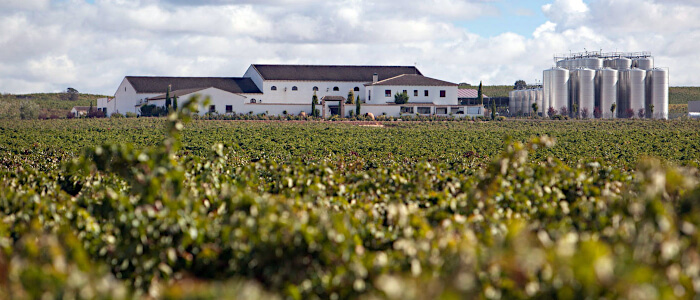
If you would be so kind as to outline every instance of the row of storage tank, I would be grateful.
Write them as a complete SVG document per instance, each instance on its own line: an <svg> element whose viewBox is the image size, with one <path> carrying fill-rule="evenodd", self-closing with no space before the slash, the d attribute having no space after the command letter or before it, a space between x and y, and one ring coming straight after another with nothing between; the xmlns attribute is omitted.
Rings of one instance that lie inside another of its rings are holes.
<svg viewBox="0 0 700 300"><path fill-rule="evenodd" d="M564 59L557 61L556 68L563 68L571 70L581 68L586 68L595 70L605 68L609 68L618 70L622 70L636 68L644 70L650 70L654 68L654 59L651 57L639 57L635 58L621 57L606 59L598 57L585 57L581 58Z"/></svg>
<svg viewBox="0 0 700 300"><path fill-rule="evenodd" d="M624 68L619 70L608 67L594 69L583 67L579 67L571 70L564 68L557 67L544 71L543 87L539 88L511 91L510 96L510 115L534 114L532 104L537 103L537 113L546 117L550 107L560 113L566 110L569 115L573 117L583 116L594 117L597 107L602 118L624 118L641 115L647 118L668 119L669 88L668 73L667 69L653 68L646 69L636 68ZM632 63L632 59L626 59L622 68ZM613 103L617 104L614 113L610 111ZM617 61L609 64L617 64Z"/></svg>

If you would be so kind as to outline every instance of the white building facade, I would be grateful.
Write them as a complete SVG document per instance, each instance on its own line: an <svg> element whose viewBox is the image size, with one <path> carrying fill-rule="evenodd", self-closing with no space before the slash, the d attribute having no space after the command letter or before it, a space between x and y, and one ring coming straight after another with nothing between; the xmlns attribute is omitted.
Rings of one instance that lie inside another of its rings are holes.
<svg viewBox="0 0 700 300"><path fill-rule="evenodd" d="M303 113L311 114L311 103L314 93L318 99L317 106L319 110L328 111L327 117L336 114L348 117L354 109L354 105L346 105L342 111L337 109L338 101L324 103L323 99L346 99L352 90L356 102L358 95L362 104L361 112L379 115L399 116L407 114L426 114L468 116L483 115L483 107L469 107L459 104L456 84L425 77L416 67L396 66L325 66L303 65L251 65L242 77L141 77L131 76L125 77L112 98L99 99L97 107L106 111L108 116L116 112L124 114L128 112L139 114L142 106L146 105L165 106L166 93L170 88L170 97L177 97L181 104L195 94L212 99L208 107L201 107L199 113L230 114L239 114L298 115ZM393 93L405 91L409 94L409 102L403 105L394 104ZM387 97L385 91L391 90L392 95Z"/></svg>

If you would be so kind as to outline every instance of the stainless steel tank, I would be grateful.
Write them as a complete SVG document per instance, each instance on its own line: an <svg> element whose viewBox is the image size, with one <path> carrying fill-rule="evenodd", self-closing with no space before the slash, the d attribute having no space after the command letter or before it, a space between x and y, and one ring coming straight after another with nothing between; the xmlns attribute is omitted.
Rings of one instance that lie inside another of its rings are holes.
<svg viewBox="0 0 700 300"><path fill-rule="evenodd" d="M653 58L649 57L645 57L647 58L638 58L634 60L634 66L637 68L644 70L649 70L653 69Z"/></svg>
<svg viewBox="0 0 700 300"><path fill-rule="evenodd" d="M566 65L566 60L558 60L556 63L556 67L564 68Z"/></svg>
<svg viewBox="0 0 700 300"><path fill-rule="evenodd" d="M591 118L593 116L593 112L595 108L595 92L596 84L595 86L596 71L592 69L584 68L576 70L577 90L577 96L576 111L571 112L576 116Z"/></svg>
<svg viewBox="0 0 700 300"><path fill-rule="evenodd" d="M522 110L521 111L522 105L523 95L522 90L517 90L515 93L515 99L513 115L520 115Z"/></svg>
<svg viewBox="0 0 700 300"><path fill-rule="evenodd" d="M611 113L610 109L613 103L618 103L618 93L619 71L609 68L605 68L603 69L597 70L596 75L597 103L603 118L616 118L615 114Z"/></svg>
<svg viewBox="0 0 700 300"><path fill-rule="evenodd" d="M570 74L570 82L569 99L567 107L568 115L573 117L573 110L575 107L579 107L579 81L578 77L580 73L579 72L579 68L571 71Z"/></svg>
<svg viewBox="0 0 700 300"><path fill-rule="evenodd" d="M514 95L515 91L510 91L509 94L509 105L508 110L511 115L514 113L514 109L515 97Z"/></svg>
<svg viewBox="0 0 700 300"><path fill-rule="evenodd" d="M623 58L616 58L612 60L613 68L619 70L630 69L632 66L632 60L628 58Z"/></svg>
<svg viewBox="0 0 700 300"><path fill-rule="evenodd" d="M617 118L625 118L624 114L629 107L629 71L630 69L619 70L618 74L619 78L618 83L618 97L617 107L615 113Z"/></svg>
<svg viewBox="0 0 700 300"><path fill-rule="evenodd" d="M552 84L551 86L550 107L553 107L555 110L560 111L561 107L566 107L568 110L569 96L569 92L570 88L569 84L570 80L570 74L569 70L561 68L555 68L551 70L551 80Z"/></svg>
<svg viewBox="0 0 700 300"><path fill-rule="evenodd" d="M544 116L544 114L542 113L544 110L544 89L542 88L538 88L536 91L536 102L538 107L537 114Z"/></svg>
<svg viewBox="0 0 700 300"><path fill-rule="evenodd" d="M589 58L585 58L581 59L581 67L587 68L590 69L599 69L604 67L604 60L601 58L591 57L587 57Z"/></svg>
<svg viewBox="0 0 700 300"><path fill-rule="evenodd" d="M651 99L647 99L647 103L651 105L647 106L647 110L649 117L657 119L668 119L669 99L669 78L667 69L655 68L654 69L647 71L647 86L648 94Z"/></svg>
<svg viewBox="0 0 700 300"><path fill-rule="evenodd" d="M629 105L628 109L631 109L631 111L635 117L638 117L639 111L645 111L646 95L646 77L647 73L645 70L637 69L631 69L623 71L628 73L628 88L627 95L629 99ZM627 112L625 112L625 113L627 117Z"/></svg>
<svg viewBox="0 0 700 300"><path fill-rule="evenodd" d="M527 89L528 90L523 90L523 99L521 105L521 112L524 114L529 114L529 107L531 99L531 90Z"/></svg>
<svg viewBox="0 0 700 300"><path fill-rule="evenodd" d="M544 70L543 73L543 96L542 105L540 109L543 113L543 116L546 116L546 112L549 107L550 100L551 94L551 70Z"/></svg>

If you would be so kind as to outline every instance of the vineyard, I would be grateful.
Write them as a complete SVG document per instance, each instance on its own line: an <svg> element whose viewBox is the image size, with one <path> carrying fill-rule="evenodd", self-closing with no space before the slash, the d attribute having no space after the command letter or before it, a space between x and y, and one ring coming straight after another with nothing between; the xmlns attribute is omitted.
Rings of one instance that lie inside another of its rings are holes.
<svg viewBox="0 0 700 300"><path fill-rule="evenodd" d="M326 122L242 122L191 120L186 109L166 118L0 121L0 293L10 299L129 299L133 298L192 299L240 298L245 299L503 299L558 298L695 299L700 291L700 192L698 188L700 156L700 121L619 121L389 122L366 125Z"/></svg>

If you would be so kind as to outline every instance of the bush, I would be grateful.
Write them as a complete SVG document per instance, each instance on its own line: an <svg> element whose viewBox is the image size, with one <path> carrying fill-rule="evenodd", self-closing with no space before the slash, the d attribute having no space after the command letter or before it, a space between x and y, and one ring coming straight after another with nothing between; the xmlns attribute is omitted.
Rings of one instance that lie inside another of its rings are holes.
<svg viewBox="0 0 700 300"><path fill-rule="evenodd" d="M126 118L134 118L138 116L136 113L132 112L127 112L125 115Z"/></svg>
<svg viewBox="0 0 700 300"><path fill-rule="evenodd" d="M117 119L124 118L124 115L120 114L122 113L114 112L116 113L112 113L110 117L113 118Z"/></svg>
<svg viewBox="0 0 700 300"><path fill-rule="evenodd" d="M40 108L37 104L31 101L25 100L20 103L19 112L20 118L24 120L31 119L36 119L38 116Z"/></svg>
<svg viewBox="0 0 700 300"><path fill-rule="evenodd" d="M498 121L505 121L506 119L506 117L504 116L497 116L496 119Z"/></svg>

